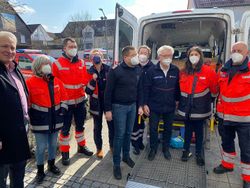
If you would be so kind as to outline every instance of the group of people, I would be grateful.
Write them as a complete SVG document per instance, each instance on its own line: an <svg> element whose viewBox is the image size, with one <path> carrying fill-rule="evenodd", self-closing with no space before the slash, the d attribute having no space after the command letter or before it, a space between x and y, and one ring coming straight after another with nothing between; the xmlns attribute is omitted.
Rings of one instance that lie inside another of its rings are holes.
<svg viewBox="0 0 250 188"><path fill-rule="evenodd" d="M221 164L214 169L214 173L219 174L232 171L234 167L233 159L236 155L234 143L235 134L237 131L241 153L242 175L244 188L250 188L250 96L250 64L248 58L248 46L243 42L238 42L233 45L231 57L224 65L218 74L204 63L202 49L195 45L188 50L184 70L180 70L172 63L174 52L173 47L166 45L160 47L157 52L159 62L155 65L150 60L151 50L147 45L140 46L137 51L133 46L127 46L122 49L122 55L123 61L117 66L112 68L102 63L103 55L99 50L92 50L90 57L94 65L87 70L84 62L77 56L77 42L72 38L66 38L63 42L63 51L62 56L52 63L46 56L41 56L34 60L32 67L34 75L25 81L18 68L15 58L17 39L12 33L0 30L0 103L1 107L0 116L0 187L5 187L8 174L9 174L11 187L23 187L26 161L30 156L27 134L29 127L34 133L37 145L36 150L37 175L35 180L39 183L43 182L45 176L44 167L44 156L46 148L48 148L48 170L56 175L61 174L60 170L55 164L57 140L59 134L59 148L61 152L63 165L70 165L70 130L73 118L75 126L75 137L78 147L78 152L92 157L93 153L87 146L84 131L84 122L86 118L86 96L89 95L89 112L93 117L94 137L97 158L103 158L102 121L104 113L108 125L110 150L113 156L113 174L116 179L122 179L122 174L120 165L122 161L132 168L135 164L130 155L130 143L132 143L134 154L138 155L145 147L143 143L143 137L145 125L144 118L149 116L150 149L147 160L154 160L158 146L158 122L163 119L162 146L162 151L166 160L171 160L170 143L173 122L176 112L182 117L185 124L185 140L183 153L180 157L182 161L187 161L192 155L190 148L192 133L195 132L196 148L195 153L197 165L201 166L205 164L203 153L203 128L205 120L211 116L211 103L217 98L217 114L219 121L219 132L222 138L223 158Z"/></svg>

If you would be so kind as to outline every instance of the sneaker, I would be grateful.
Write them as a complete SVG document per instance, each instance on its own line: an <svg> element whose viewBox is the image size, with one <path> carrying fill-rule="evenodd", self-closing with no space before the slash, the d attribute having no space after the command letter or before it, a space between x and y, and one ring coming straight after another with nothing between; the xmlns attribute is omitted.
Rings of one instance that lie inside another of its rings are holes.
<svg viewBox="0 0 250 188"><path fill-rule="evenodd" d="M244 181L243 182L243 188L250 188L250 182Z"/></svg>
<svg viewBox="0 0 250 188"><path fill-rule="evenodd" d="M169 150L165 150L167 151L163 151L164 157L165 159L170 160L171 158L171 154Z"/></svg>
<svg viewBox="0 0 250 188"><path fill-rule="evenodd" d="M96 156L100 159L102 159L104 155L102 150L97 150Z"/></svg>
<svg viewBox="0 0 250 188"><path fill-rule="evenodd" d="M82 153L86 155L87 156L92 156L93 154L93 152L89 150L87 146L79 146L78 144L78 153Z"/></svg>
<svg viewBox="0 0 250 188"><path fill-rule="evenodd" d="M139 155L140 153L140 149L138 148L134 148L133 152L135 155Z"/></svg>
<svg viewBox="0 0 250 188"><path fill-rule="evenodd" d="M189 160L189 159L192 155L193 154L189 151L183 151L183 153L181 159L181 160L185 162Z"/></svg>
<svg viewBox="0 0 250 188"><path fill-rule="evenodd" d="M231 169L225 168L221 163L220 165L214 168L213 171L214 173L219 174L223 174L224 173L233 171L233 169Z"/></svg>
<svg viewBox="0 0 250 188"><path fill-rule="evenodd" d="M113 168L113 174L115 178L115 179L120 180L122 179L121 169L118 165L117 168L115 165Z"/></svg>
<svg viewBox="0 0 250 188"><path fill-rule="evenodd" d="M203 156L201 154L197 154L199 155L196 155L196 162L198 166L204 166L205 164L205 162Z"/></svg>
<svg viewBox="0 0 250 188"><path fill-rule="evenodd" d="M130 158L124 159L123 157L122 161L126 163L129 167L133 168L135 164L133 160L129 157Z"/></svg>
<svg viewBox="0 0 250 188"><path fill-rule="evenodd" d="M156 153L156 151L152 149L151 149L149 153L148 158L149 161L153 161L155 157Z"/></svg>

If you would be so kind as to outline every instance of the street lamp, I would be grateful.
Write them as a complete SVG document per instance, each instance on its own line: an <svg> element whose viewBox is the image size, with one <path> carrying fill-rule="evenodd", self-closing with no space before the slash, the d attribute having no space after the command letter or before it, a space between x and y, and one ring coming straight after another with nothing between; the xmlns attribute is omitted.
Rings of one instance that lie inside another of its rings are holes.
<svg viewBox="0 0 250 188"><path fill-rule="evenodd" d="M108 48L107 33L107 28L108 30L107 25L107 18L102 8L100 8L98 9L102 12L103 16L100 17L102 21L103 19L105 22L105 30L104 34L105 40L105 48L107 52L108 55Z"/></svg>

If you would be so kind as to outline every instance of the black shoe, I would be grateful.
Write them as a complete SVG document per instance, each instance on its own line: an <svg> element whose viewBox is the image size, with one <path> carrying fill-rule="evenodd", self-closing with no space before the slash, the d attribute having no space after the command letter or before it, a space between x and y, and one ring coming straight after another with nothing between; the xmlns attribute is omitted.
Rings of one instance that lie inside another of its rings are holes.
<svg viewBox="0 0 250 188"><path fill-rule="evenodd" d="M156 153L156 151L152 149L151 149L149 153L148 158L149 161L153 161L155 157Z"/></svg>
<svg viewBox="0 0 250 188"><path fill-rule="evenodd" d="M167 151L163 151L163 152L165 159L170 160L171 158L171 154L169 150L165 150Z"/></svg>
<svg viewBox="0 0 250 188"><path fill-rule="evenodd" d="M139 155L140 153L140 149L138 148L134 148L133 152L135 155Z"/></svg>
<svg viewBox="0 0 250 188"><path fill-rule="evenodd" d="M51 160L48 160L48 171L49 171L56 175L60 175L61 173L61 172L57 166L55 166L55 159Z"/></svg>
<svg viewBox="0 0 250 188"><path fill-rule="evenodd" d="M61 153L62 157L62 164L66 166L68 166L70 164L69 153L70 152L63 152Z"/></svg>
<svg viewBox="0 0 250 188"><path fill-rule="evenodd" d="M197 154L196 157L196 162L198 166L204 166L205 164L205 162L203 156L201 154Z"/></svg>
<svg viewBox="0 0 250 188"><path fill-rule="evenodd" d="M78 153L82 153L86 155L87 156L92 156L93 154L93 152L89 150L87 146L79 146L78 144Z"/></svg>
<svg viewBox="0 0 250 188"><path fill-rule="evenodd" d="M36 182L37 184L41 184L43 181L46 175L45 176L44 169L44 165L37 165L37 170L38 168L36 176Z"/></svg>
<svg viewBox="0 0 250 188"><path fill-rule="evenodd" d="M250 182L244 181L243 182L243 188L250 188Z"/></svg>
<svg viewBox="0 0 250 188"><path fill-rule="evenodd" d="M122 161L126 163L129 167L133 168L135 164L133 160L129 157L130 158L124 159L123 157Z"/></svg>
<svg viewBox="0 0 250 188"><path fill-rule="evenodd" d="M113 174L115 178L115 179L120 180L122 179L121 168L119 166L117 167L114 166L113 169Z"/></svg>
<svg viewBox="0 0 250 188"><path fill-rule="evenodd" d="M144 144L143 143L139 145L139 149L142 150L146 149L145 148Z"/></svg>
<svg viewBox="0 0 250 188"><path fill-rule="evenodd" d="M214 173L219 174L223 174L224 173L233 171L233 169L229 169L224 167L224 165L223 167L221 163L220 165L214 168L213 171Z"/></svg>
<svg viewBox="0 0 250 188"><path fill-rule="evenodd" d="M190 160L189 159L192 155L192 153L188 151L183 151L183 153L181 159L181 160L186 162L186 161Z"/></svg>

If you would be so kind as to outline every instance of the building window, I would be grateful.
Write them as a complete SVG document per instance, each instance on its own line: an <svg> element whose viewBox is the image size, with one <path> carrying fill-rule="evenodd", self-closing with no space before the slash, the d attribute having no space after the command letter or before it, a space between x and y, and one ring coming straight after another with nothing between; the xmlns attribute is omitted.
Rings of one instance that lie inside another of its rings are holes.
<svg viewBox="0 0 250 188"><path fill-rule="evenodd" d="M26 43L25 35L22 35L21 33L21 42L22 44Z"/></svg>
<svg viewBox="0 0 250 188"><path fill-rule="evenodd" d="M92 36L92 32L85 32L85 39L92 39L93 37Z"/></svg>
<svg viewBox="0 0 250 188"><path fill-rule="evenodd" d="M93 45L92 43L85 43L85 49L92 49Z"/></svg>

